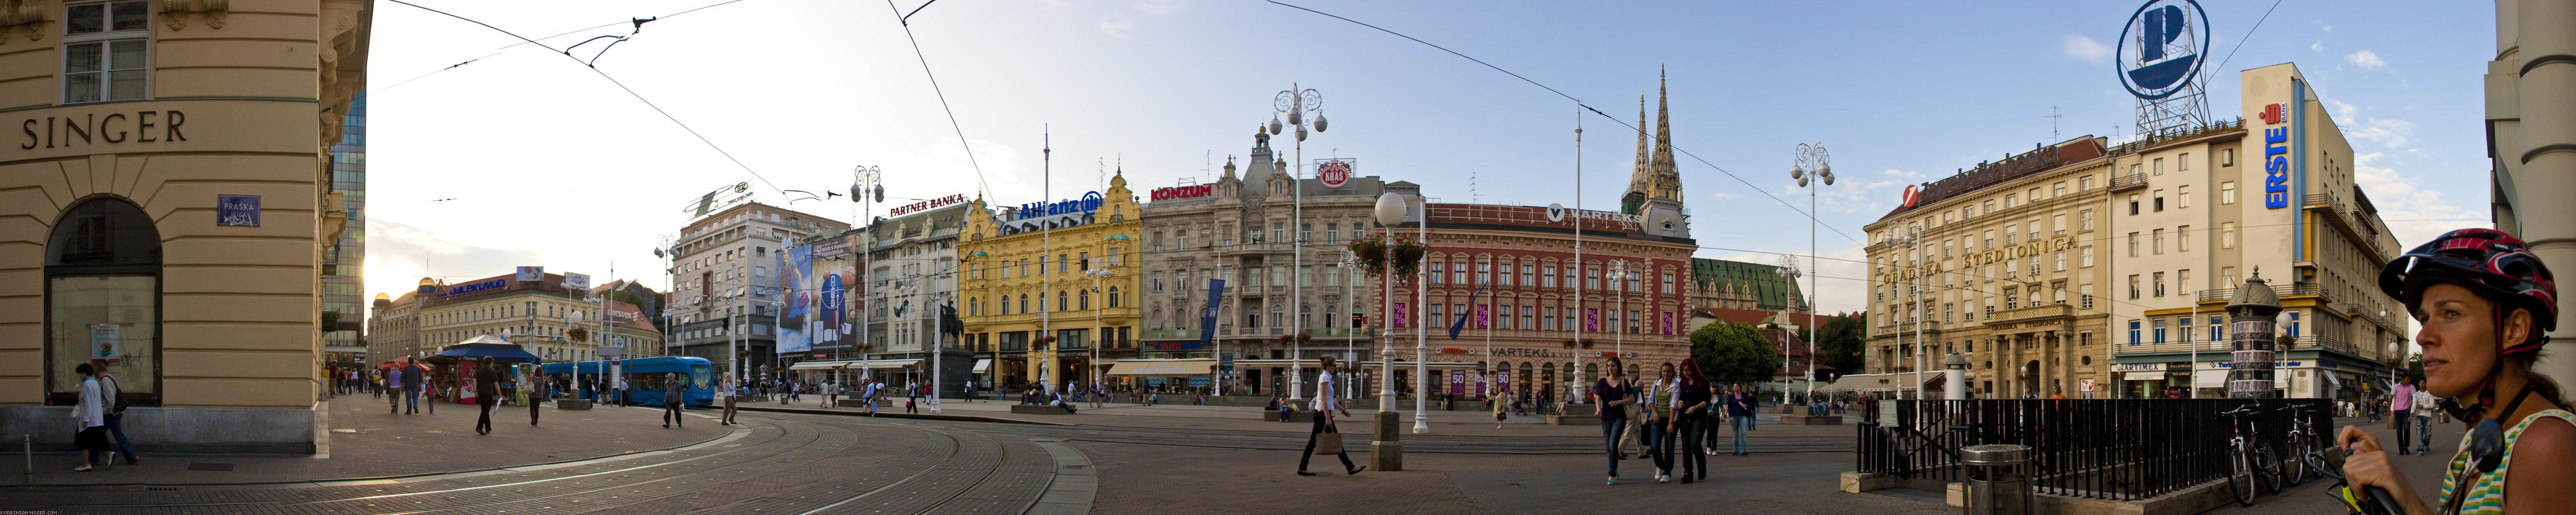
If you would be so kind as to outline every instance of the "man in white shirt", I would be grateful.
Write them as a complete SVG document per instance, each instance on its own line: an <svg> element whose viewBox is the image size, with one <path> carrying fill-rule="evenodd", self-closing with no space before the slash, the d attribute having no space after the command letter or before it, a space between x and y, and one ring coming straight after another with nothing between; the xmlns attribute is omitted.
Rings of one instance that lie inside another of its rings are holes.
<svg viewBox="0 0 2576 515"><path fill-rule="evenodd" d="M2424 388L2419 386L2413 393L2412 405L2410 410L2415 426L2415 433L2418 437L2417 454L2422 455L2429 451L2429 428L2436 406L2434 397ZM2404 442L2399 440L2398 444L2402 447Z"/></svg>
<svg viewBox="0 0 2576 515"><path fill-rule="evenodd" d="M724 405L720 423L724 425L735 425L736 403L736 397L738 389L734 379L731 374L727 374L721 386Z"/></svg>

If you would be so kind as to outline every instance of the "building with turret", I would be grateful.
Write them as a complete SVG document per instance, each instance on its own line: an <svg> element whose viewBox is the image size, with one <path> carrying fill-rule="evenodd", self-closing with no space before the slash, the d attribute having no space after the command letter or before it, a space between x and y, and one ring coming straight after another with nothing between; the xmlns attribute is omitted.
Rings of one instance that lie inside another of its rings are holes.
<svg viewBox="0 0 2576 515"><path fill-rule="evenodd" d="M1143 224L1137 201L1121 171L1110 178L1108 188L1063 200L1046 199L1004 208L977 197L965 214L967 227L956 248L965 273L958 285L965 338L959 340L983 359L991 359L988 375L977 380L1005 388L1039 381L1058 389L1073 381L1093 382L1111 356L1134 352L1139 310L1135 295L1139 271L1134 257ZM1058 340L1052 345L1043 344L1041 338L1052 335Z"/></svg>

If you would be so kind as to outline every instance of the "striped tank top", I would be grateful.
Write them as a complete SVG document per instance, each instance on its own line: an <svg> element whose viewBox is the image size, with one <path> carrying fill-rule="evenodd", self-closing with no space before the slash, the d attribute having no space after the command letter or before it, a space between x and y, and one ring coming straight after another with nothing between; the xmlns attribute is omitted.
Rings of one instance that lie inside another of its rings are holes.
<svg viewBox="0 0 2576 515"><path fill-rule="evenodd" d="M2468 471L2470 440L2473 432L2463 434L2457 453L2448 465L2442 483L2442 498L2446 507L2453 495L2466 495L2460 504L2459 513L2463 515L2504 515L2506 477L2512 466L2512 446L2522 433L2535 421L2545 418L2556 418L2576 425L2576 413L2551 408L2531 415L2505 432L2504 455L2494 472L2478 477L2465 493L2451 491L2458 478Z"/></svg>

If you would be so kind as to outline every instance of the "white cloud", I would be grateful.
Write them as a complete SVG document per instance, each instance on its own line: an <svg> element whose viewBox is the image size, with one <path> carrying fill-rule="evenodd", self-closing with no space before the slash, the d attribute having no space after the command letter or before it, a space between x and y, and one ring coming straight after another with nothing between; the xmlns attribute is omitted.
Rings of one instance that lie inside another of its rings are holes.
<svg viewBox="0 0 2576 515"><path fill-rule="evenodd" d="M1129 38L1127 31L1135 27L1137 23L1134 19L1120 14L1100 21L1097 26L1106 35L1117 38Z"/></svg>
<svg viewBox="0 0 2576 515"><path fill-rule="evenodd" d="M2471 226L2483 226L2490 213L2453 204L2441 191L2422 187L2420 179L2410 177L2382 164L2386 161L2384 153L2372 152L2356 156L2355 181L2370 197L2402 248L2422 243L2448 230Z"/></svg>
<svg viewBox="0 0 2576 515"><path fill-rule="evenodd" d="M2357 118L2357 106L2337 100L2328 100L2329 105L2332 107L2335 117L2341 119L2352 120Z"/></svg>
<svg viewBox="0 0 2576 515"><path fill-rule="evenodd" d="M1724 191L1720 191L1711 194L1711 197L1722 200L1734 200L1744 198L1744 194Z"/></svg>
<svg viewBox="0 0 2576 515"><path fill-rule="evenodd" d="M2322 40L2316 40L2310 47L2312 51L2317 52L2322 52Z"/></svg>
<svg viewBox="0 0 2576 515"><path fill-rule="evenodd" d="M2345 56L2345 60L2350 64L2365 70L2392 70L2387 62L2371 50L2364 49L2354 52Z"/></svg>
<svg viewBox="0 0 2576 515"><path fill-rule="evenodd" d="M1186 6L1187 0L1139 0L1132 5L1135 9L1149 14L1158 16L1167 15L1177 11Z"/></svg>
<svg viewBox="0 0 2576 515"><path fill-rule="evenodd" d="M1066 0L1036 0L1037 2L1050 9L1059 9L1069 6Z"/></svg>
<svg viewBox="0 0 2576 515"><path fill-rule="evenodd" d="M2094 62L2106 61L2111 57L2112 49L2100 42L2089 37L2081 35L2066 35L2062 43L2062 49L2065 54L2079 60Z"/></svg>
<svg viewBox="0 0 2576 515"><path fill-rule="evenodd" d="M2347 129L2347 137L2372 142L2391 150L2421 153L2411 147L2414 124L2410 121L2398 119L2387 119L2365 116L2357 106L2339 101L2329 100L2329 106L2338 122Z"/></svg>

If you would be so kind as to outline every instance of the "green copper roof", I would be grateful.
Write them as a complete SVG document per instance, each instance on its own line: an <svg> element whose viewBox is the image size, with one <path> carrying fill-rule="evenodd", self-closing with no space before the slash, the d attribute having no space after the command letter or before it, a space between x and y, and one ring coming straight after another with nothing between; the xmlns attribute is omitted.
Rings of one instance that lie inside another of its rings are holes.
<svg viewBox="0 0 2576 515"><path fill-rule="evenodd" d="M1776 309L1788 307L1802 302L1803 295L1798 284L1779 275L1778 266L1745 262L1700 258L1692 258L1692 278L1695 283L1715 282L1722 285L1739 283L1751 285L1757 293L1759 306L1765 309Z"/></svg>

